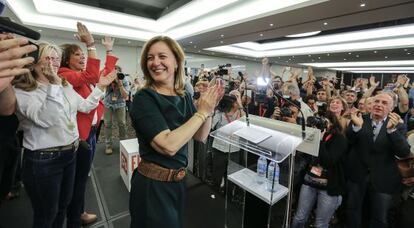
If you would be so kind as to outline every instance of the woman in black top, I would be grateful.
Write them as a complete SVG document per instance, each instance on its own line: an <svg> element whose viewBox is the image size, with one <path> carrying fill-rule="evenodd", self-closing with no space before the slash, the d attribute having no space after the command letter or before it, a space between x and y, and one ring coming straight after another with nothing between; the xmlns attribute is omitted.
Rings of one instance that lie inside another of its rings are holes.
<svg viewBox="0 0 414 228"><path fill-rule="evenodd" d="M220 82L204 91L197 102L197 108L193 105L192 98L184 89L184 53L177 42L168 37L158 35L147 42L141 54L141 67L147 84L134 97L132 109L130 113L132 121L139 143L139 151L142 160L134 172L131 182L130 205L131 227L148 228L183 228L183 211L185 195L185 185L183 179L185 175L185 168L187 164L187 142L192 138L203 142L207 137L211 127L211 116L216 105L224 93L224 88Z"/></svg>
<svg viewBox="0 0 414 228"><path fill-rule="evenodd" d="M317 203L315 223L315 227L329 227L329 222L334 212L340 205L342 201L342 195L345 189L345 177L343 169L343 157L347 150L347 141L343 133L342 128L335 114L328 111L326 117L327 127L323 134L320 144L318 157L314 157L310 163L309 167L304 179L301 189L297 210L292 224L292 228L299 228L304 226L315 203Z"/></svg>

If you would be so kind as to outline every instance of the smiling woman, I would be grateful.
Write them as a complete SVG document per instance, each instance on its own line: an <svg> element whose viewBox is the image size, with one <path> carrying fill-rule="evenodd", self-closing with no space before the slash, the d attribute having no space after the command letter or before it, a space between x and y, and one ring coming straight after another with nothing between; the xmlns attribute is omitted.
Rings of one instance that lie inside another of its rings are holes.
<svg viewBox="0 0 414 228"><path fill-rule="evenodd" d="M187 144L192 137L196 140L203 141L207 138L211 125L211 114L224 93L224 85L218 84L210 87L202 92L196 108L192 101L191 95L184 90L184 54L178 43L169 37L157 36L148 41L142 51L140 64L146 80L146 86L135 95L130 113L133 126L138 137L140 154L142 161L134 172L131 181L130 202L129 206L131 217L131 227L150 228L157 228L161 227L178 228L183 227L183 217L185 193L185 184L183 180L186 174L185 168L188 162L187 155L188 151Z"/></svg>

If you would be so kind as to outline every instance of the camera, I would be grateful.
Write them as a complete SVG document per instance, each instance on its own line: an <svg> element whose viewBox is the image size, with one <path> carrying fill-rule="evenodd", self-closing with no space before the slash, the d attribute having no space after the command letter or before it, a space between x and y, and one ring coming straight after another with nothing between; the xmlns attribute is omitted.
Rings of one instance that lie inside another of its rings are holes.
<svg viewBox="0 0 414 228"><path fill-rule="evenodd" d="M291 110L288 106L283 106L285 107L280 108L280 115L283 119L283 117L287 117L291 118L293 114Z"/></svg>
<svg viewBox="0 0 414 228"><path fill-rule="evenodd" d="M316 104L318 108L318 116L325 116L327 111L327 103L325 102L321 102L317 101Z"/></svg>
<svg viewBox="0 0 414 228"><path fill-rule="evenodd" d="M326 130L327 126L327 122L325 118L323 117L321 117L309 116L306 122L308 127L311 127L316 128L322 131Z"/></svg>
<svg viewBox="0 0 414 228"><path fill-rule="evenodd" d="M218 65L218 75L222 76L224 75L228 75L228 69L226 68L231 67L231 64L227 64L225 65Z"/></svg>
<svg viewBox="0 0 414 228"><path fill-rule="evenodd" d="M226 93L220 101L217 107L218 110L225 113L229 112L233 106L233 105L237 100L235 96L227 94Z"/></svg>
<svg viewBox="0 0 414 228"><path fill-rule="evenodd" d="M123 80L125 78L125 74L120 72L117 73L117 77L119 80Z"/></svg>

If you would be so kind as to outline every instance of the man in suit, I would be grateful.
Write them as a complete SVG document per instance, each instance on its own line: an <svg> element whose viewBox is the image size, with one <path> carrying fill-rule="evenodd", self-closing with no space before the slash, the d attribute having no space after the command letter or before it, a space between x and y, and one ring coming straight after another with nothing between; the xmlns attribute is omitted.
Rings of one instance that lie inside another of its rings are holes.
<svg viewBox="0 0 414 228"><path fill-rule="evenodd" d="M348 181L347 219L347 227L357 228L361 227L362 206L365 197L369 197L369 206L370 210L369 227L381 228L382 227L388 227L388 212L392 205L394 195L400 191L401 187L401 177L398 170L395 156L404 157L410 153L410 148L405 137L405 125L403 124L399 115L391 112L394 106L393 100L389 94L383 93L376 95L373 99L373 106L371 114L362 116L358 111L353 111L351 115L352 122L349 126L346 133L351 146L346 162Z"/></svg>

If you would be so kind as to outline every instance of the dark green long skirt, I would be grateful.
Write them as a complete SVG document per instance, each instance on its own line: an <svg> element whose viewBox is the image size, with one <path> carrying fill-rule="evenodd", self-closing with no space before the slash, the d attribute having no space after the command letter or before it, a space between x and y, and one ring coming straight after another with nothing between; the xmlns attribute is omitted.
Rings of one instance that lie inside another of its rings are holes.
<svg viewBox="0 0 414 228"><path fill-rule="evenodd" d="M131 228L183 228L183 218L185 199L185 184L184 179L179 182L163 182L150 179L142 175L135 170L131 180L131 187L129 207L131 218Z"/></svg>

